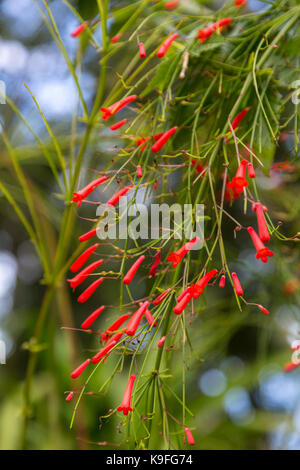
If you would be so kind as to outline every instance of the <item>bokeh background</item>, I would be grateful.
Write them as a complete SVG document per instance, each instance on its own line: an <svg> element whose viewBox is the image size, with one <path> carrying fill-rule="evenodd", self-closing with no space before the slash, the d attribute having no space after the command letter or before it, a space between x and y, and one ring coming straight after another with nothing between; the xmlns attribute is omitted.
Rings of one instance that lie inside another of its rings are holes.
<svg viewBox="0 0 300 470"><path fill-rule="evenodd" d="M287 242L280 245L281 255L273 259L258 272L252 252L240 237L231 249L249 297L256 298L272 312L268 318L254 311L238 312L229 292L227 297L214 295L206 300L210 308L203 311L201 330L195 339L199 354L206 360L193 366L189 378L189 407L196 414L192 424L199 449L300 449L300 369L285 374L282 366L291 359L291 342L300 338L299 281L299 249L295 243ZM119 440L116 420L111 420L103 425L99 418L116 405L120 398L119 390L124 388L126 380L121 378L108 394L86 396L82 403L73 430L69 429L73 406L64 401L66 391L70 389L69 373L73 365L82 361L82 352L90 347L91 339L61 328L76 326L82 317L82 309L74 302L67 285L63 284L46 320L46 327L39 347L37 371L33 380L33 398L25 447L33 449L51 449L100 448L107 442L116 444ZM24 83L34 92L64 152L68 152L72 117L78 103L76 90L67 66L43 22L35 0L2 0L0 4L0 79L5 82L7 94L16 104L40 138L49 146L49 137ZM31 338L44 292L43 275L39 259L32 244L11 207L0 192L0 339L5 342L7 351L6 365L0 365L0 449L20 449L23 407L22 390ZM55 196L55 183L33 138L7 104L0 106L0 117L34 194L39 194L39 214L47 229L49 250L54 250L57 231L60 225L63 202ZM271 178L259 177L259 185L273 220L282 221L284 235L291 236L299 231L299 164L294 162L292 170L271 173ZM78 24L78 20L62 0L49 2L68 54L75 61L78 43L69 35ZM80 80L85 100L90 108L94 97L99 66L97 53L92 46L85 50ZM85 156L85 171L98 168L108 149L115 144L109 133L98 140L94 132ZM6 149L0 146L0 177L22 205L22 197ZM286 161L292 152L292 138L285 134L277 150L275 160ZM83 18L93 18L96 10L95 1L72 2ZM122 71L127 61L123 54L116 54L109 71L112 83L116 80L115 71ZM104 304L115 297L113 283L99 293L97 301ZM109 372L109 366L94 377L91 386L96 391ZM249 0L249 8L253 10L264 7L260 2ZM78 217L77 234L85 232L86 226ZM232 226L228 223L227 244L232 244ZM112 34L119 26L112 20L108 23ZM141 281L139 289L142 296L146 289ZM100 27L95 34L101 44Z"/></svg>

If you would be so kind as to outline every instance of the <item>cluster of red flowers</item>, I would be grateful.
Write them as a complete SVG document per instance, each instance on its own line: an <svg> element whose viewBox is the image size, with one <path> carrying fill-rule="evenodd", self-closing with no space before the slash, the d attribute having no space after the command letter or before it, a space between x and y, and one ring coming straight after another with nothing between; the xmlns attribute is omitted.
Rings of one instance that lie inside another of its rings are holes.
<svg viewBox="0 0 300 470"><path fill-rule="evenodd" d="M213 23L209 26L204 29L199 29L198 33L197 38L203 43L213 35L213 33L218 33L222 31L226 26L230 26L232 22L232 17L228 17L219 20ZM162 43L157 52L157 57L160 58L164 57L168 51L171 45L179 36L177 32L173 33ZM76 28L71 34L72 37L78 37L86 30L88 26L93 25L99 23L99 20L94 20L92 21L85 21ZM164 6L166 10L172 10L179 5L179 0L174 0L165 2ZM141 59L146 58L146 52L145 48L144 43L139 41L138 38L139 55ZM122 33L115 34L110 40L112 44L118 43L122 37ZM246 6L248 0L234 0L234 5L237 7Z"/></svg>
<svg viewBox="0 0 300 470"><path fill-rule="evenodd" d="M144 318L151 328L156 328L157 322L150 310L150 303L155 306L160 305L175 289L170 287L155 298L141 302L135 312L123 314L108 327L100 336L104 346L91 358L87 359L70 374L73 379L79 377L89 364L96 364L105 362L111 353L126 338L132 338L143 325ZM176 298L176 304L173 309L174 315L181 315L188 306L194 299L198 299L208 285L219 277L218 288L224 288L226 283L225 266L219 272L215 268L200 276L198 280L184 288ZM270 241L270 235L265 217L266 208L260 202L253 202L252 209L257 218L258 233L251 227L246 228L256 250L256 258L265 264L274 253L264 245ZM252 162L244 159L239 162L237 170L231 181L227 180L226 185L225 198L232 202L240 197L249 185L247 178L256 179L256 173ZM77 275L67 281L74 290L79 286L103 264L103 258L95 261L79 271L92 255L96 253L99 247L99 243L95 243L84 251L73 263L69 269ZM141 152L150 144L152 153L159 153L179 128L175 126L159 134L139 137L135 143ZM112 104L101 108L102 121L107 121L138 98L137 95L130 95ZM176 251L169 253L167 261L171 263L172 268L176 268L200 240L198 236L183 245ZM198 39L203 43L209 39L212 35L221 31L232 23L232 18L224 18L213 23L205 28L198 31ZM108 176L101 176L79 191L73 193L73 202L80 206L92 192L96 188L108 180ZM136 375L132 373L126 387L121 405L116 409L126 415L132 411L132 396ZM122 279L123 284L128 285L132 282L137 272L147 256L143 253L135 261ZM78 297L78 302L86 302L106 278L99 275ZM175 32L166 38L158 49L157 57L162 58L166 55L173 42L178 39L179 34ZM89 329L96 321L106 307L102 305L89 315L80 325L83 330ZM249 106L234 117L224 142L228 142L230 136L238 127L249 111ZM107 201L107 205L116 206L120 200L134 185L130 184L122 188ZM240 297L244 295L243 289L236 272L231 272L232 285L236 296ZM155 277L161 264L161 251L157 250L154 261L149 272L149 277ZM97 234L97 229L93 229L79 237L80 242L88 241ZM127 117L109 126L112 131L120 130L128 121ZM194 159L191 163L199 174L205 175L206 169ZM140 58L146 58L146 53L144 44L138 40ZM189 444L194 445L194 439L189 428L185 427L186 436ZM71 34L77 37L86 27L88 23L84 23ZM160 348L164 347L167 336L163 335L156 345ZM138 178L143 178L143 171L140 165L136 166L136 174ZM171 9L177 6L179 2L166 2L165 9ZM269 310L257 303L258 309L265 315L269 314ZM239 6L246 5L246 0L235 0L234 5ZM112 43L118 42L122 35L118 34L111 39ZM65 400L69 401L72 399L74 392L70 392Z"/></svg>
<svg viewBox="0 0 300 470"><path fill-rule="evenodd" d="M212 34L216 32L220 32L221 30L227 26L231 25L232 19L230 16L229 18L225 18L213 23L209 26L204 29L199 29L197 38L203 43L212 36Z"/></svg>

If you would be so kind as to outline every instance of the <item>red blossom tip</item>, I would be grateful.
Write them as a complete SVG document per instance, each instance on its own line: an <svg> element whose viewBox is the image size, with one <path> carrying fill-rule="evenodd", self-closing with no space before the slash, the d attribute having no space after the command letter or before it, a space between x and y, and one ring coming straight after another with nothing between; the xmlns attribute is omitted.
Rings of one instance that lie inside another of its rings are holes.
<svg viewBox="0 0 300 470"><path fill-rule="evenodd" d="M139 267L145 258L145 256L143 255L139 257L132 266L124 277L123 279L123 283L127 285L131 282L137 271Z"/></svg>
<svg viewBox="0 0 300 470"><path fill-rule="evenodd" d="M177 39L179 36L179 34L178 33L174 33L166 39L163 43L158 50L157 55L158 58L161 58L165 56L173 41Z"/></svg>
<svg viewBox="0 0 300 470"><path fill-rule="evenodd" d="M248 227L248 232L250 235L252 239L254 245L257 251L256 257L257 259L261 259L261 261L265 263L268 261L268 257L272 257L274 253L266 247L260 238L252 227Z"/></svg>
<svg viewBox="0 0 300 470"><path fill-rule="evenodd" d="M142 169L140 165L137 165L137 176L138 178L142 178L143 176L143 174Z"/></svg>
<svg viewBox="0 0 300 470"><path fill-rule="evenodd" d="M262 305L258 305L259 310L265 315L269 315L270 312L264 307Z"/></svg>
<svg viewBox="0 0 300 470"><path fill-rule="evenodd" d="M166 339L166 336L162 336L164 337L161 337L157 344L158 347L162 347Z"/></svg>
<svg viewBox="0 0 300 470"><path fill-rule="evenodd" d="M71 279L67 279L70 284L71 288L75 288L81 284L92 272L100 266L101 266L104 261L103 258L92 263L85 268L81 271L74 277Z"/></svg>
<svg viewBox="0 0 300 470"><path fill-rule="evenodd" d="M90 360L95 364L101 361L104 357L108 355L108 354L111 350L116 344L116 341L115 340L111 341L103 348Z"/></svg>
<svg viewBox="0 0 300 470"><path fill-rule="evenodd" d="M87 23L85 22L83 23L76 28L71 34L72 37L77 37L82 34L82 32L86 29Z"/></svg>
<svg viewBox="0 0 300 470"><path fill-rule="evenodd" d="M270 236L265 218L264 212L266 212L268 208L266 208L259 203L257 202L252 205L252 210L256 212L258 226L259 236L262 242L267 243L269 242L270 238Z"/></svg>
<svg viewBox="0 0 300 470"><path fill-rule="evenodd" d="M232 272L232 278L234 286L234 290L235 290L237 296L242 296L243 294L243 290L242 288L239 280L236 273L234 272Z"/></svg>
<svg viewBox="0 0 300 470"><path fill-rule="evenodd" d="M120 198L124 196L133 186L134 185L128 185L120 190L116 193L108 200L106 204L113 206L116 206L119 202Z"/></svg>
<svg viewBox="0 0 300 470"><path fill-rule="evenodd" d="M152 301L153 305L157 306L158 305L163 302L163 301L167 296L170 293L171 289L170 287L169 289L168 289L162 293Z"/></svg>
<svg viewBox="0 0 300 470"><path fill-rule="evenodd" d="M179 5L179 1L177 0L170 0L172 1L167 1L164 6L166 10L170 10L175 8Z"/></svg>
<svg viewBox="0 0 300 470"><path fill-rule="evenodd" d="M94 252L99 246L98 242L84 251L73 263L70 268L71 271L74 272L78 271Z"/></svg>
<svg viewBox="0 0 300 470"><path fill-rule="evenodd" d="M71 373L71 377L74 378L74 379L79 377L89 364L91 361L91 359L87 359Z"/></svg>
<svg viewBox="0 0 300 470"><path fill-rule="evenodd" d="M219 282L219 286L220 288L224 288L225 287L225 283L226 279L225 275L222 275Z"/></svg>
<svg viewBox="0 0 300 470"><path fill-rule="evenodd" d="M148 307L149 303L148 301L145 301L133 315L128 323L126 331L127 336L134 336L138 327L142 317Z"/></svg>
<svg viewBox="0 0 300 470"><path fill-rule="evenodd" d="M194 445L195 443L195 441L193 436L189 428L187 427L185 427L185 431L187 439L189 445Z"/></svg>
<svg viewBox="0 0 300 470"><path fill-rule="evenodd" d="M137 98L137 95L130 95L118 101L106 108L104 107L100 108L100 110L103 114L102 113L102 117L103 121L108 119L119 111L126 106L132 102Z"/></svg>
<svg viewBox="0 0 300 470"><path fill-rule="evenodd" d="M104 278L105 277L100 277L100 278L93 282L77 299L79 303L82 303L88 300L90 297L100 285L103 282Z"/></svg>
<svg viewBox="0 0 300 470"><path fill-rule="evenodd" d="M94 236L96 235L97 231L97 229L94 229L80 236L78 239L80 242L84 242L88 240Z"/></svg>
<svg viewBox="0 0 300 470"><path fill-rule="evenodd" d="M199 242L200 241L200 237L195 237L195 238L191 240L188 242L178 250L175 252L171 252L167 258L167 262L168 261L172 262L172 267L176 267L180 262L185 255L190 251L194 244Z"/></svg>
<svg viewBox="0 0 300 470"><path fill-rule="evenodd" d="M192 297L192 295L188 292L180 301L174 308L173 311L176 315L180 315L184 310L187 306L190 301L191 301Z"/></svg>
<svg viewBox="0 0 300 470"><path fill-rule="evenodd" d="M146 59L146 53L144 44L142 42L140 43L139 44L139 52L140 58L144 59L145 57Z"/></svg>
<svg viewBox="0 0 300 470"><path fill-rule="evenodd" d="M69 393L65 399L65 401L70 402L72 399L74 395L74 392L73 391L69 392Z"/></svg>
<svg viewBox="0 0 300 470"><path fill-rule="evenodd" d="M132 406L131 408L132 393L135 380L136 376L137 375L133 374L130 377L126 387L121 405L117 408L117 411L123 412L124 415L128 415L128 412L133 411Z"/></svg>
<svg viewBox="0 0 300 470"><path fill-rule="evenodd" d="M178 128L179 127L175 126L174 127L167 131L163 133L152 147L151 150L155 153L159 152L161 149L167 142L170 138L176 131Z"/></svg>
<svg viewBox="0 0 300 470"><path fill-rule="evenodd" d="M126 124L127 120L126 118L110 126L110 129L113 131L117 130L122 127L122 126Z"/></svg>
<svg viewBox="0 0 300 470"><path fill-rule="evenodd" d="M102 312L104 310L105 306L102 306L97 309L90 315L86 318L86 320L81 324L81 328L84 329L88 329L95 321Z"/></svg>
<svg viewBox="0 0 300 470"><path fill-rule="evenodd" d="M103 333L102 333L101 337L103 341L107 341L113 333L114 332L119 329L119 327L127 321L129 317L129 314L125 314L120 317Z"/></svg>
<svg viewBox="0 0 300 470"><path fill-rule="evenodd" d="M249 178L256 178L256 173L254 169L253 165L250 161L248 164L248 174Z"/></svg>
<svg viewBox="0 0 300 470"><path fill-rule="evenodd" d="M116 43L121 39L122 35L120 32L119 34L117 34L111 38L111 43Z"/></svg>

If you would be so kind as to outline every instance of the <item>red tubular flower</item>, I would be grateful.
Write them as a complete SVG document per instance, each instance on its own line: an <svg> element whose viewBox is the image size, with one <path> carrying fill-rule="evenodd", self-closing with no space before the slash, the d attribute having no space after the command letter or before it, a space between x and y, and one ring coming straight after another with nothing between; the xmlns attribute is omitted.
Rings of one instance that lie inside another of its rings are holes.
<svg viewBox="0 0 300 470"><path fill-rule="evenodd" d="M118 34L112 37L111 39L111 43L117 43L120 39L122 35L121 33L119 34Z"/></svg>
<svg viewBox="0 0 300 470"><path fill-rule="evenodd" d="M208 283L217 273L218 272L217 269L213 269L206 274L198 281L196 283L193 287L192 294L193 298L198 298L201 293L202 295L204 287L208 284Z"/></svg>
<svg viewBox="0 0 300 470"><path fill-rule="evenodd" d="M152 301L153 305L157 306L158 305L163 302L163 301L167 296L171 290L171 288L168 289L162 293L156 298Z"/></svg>
<svg viewBox="0 0 300 470"><path fill-rule="evenodd" d="M157 53L157 57L160 58L164 57L171 45L173 41L177 39L179 36L179 34L178 33L174 33L166 39L160 47Z"/></svg>
<svg viewBox="0 0 300 470"><path fill-rule="evenodd" d="M248 174L249 178L256 178L256 174L252 163L250 161L248 164Z"/></svg>
<svg viewBox="0 0 300 470"><path fill-rule="evenodd" d="M220 31L226 26L231 24L232 19L230 16L229 18L225 18L218 21L214 23L202 30L198 30L198 33L197 38L203 43L216 31Z"/></svg>
<svg viewBox="0 0 300 470"><path fill-rule="evenodd" d="M118 333L114 334L107 344L108 345L112 343L113 342L115 342L117 344L123 335L126 331L126 328L121 329Z"/></svg>
<svg viewBox="0 0 300 470"><path fill-rule="evenodd" d="M185 431L187 439L189 445L194 445L195 443L193 436L189 428L187 427L185 427Z"/></svg>
<svg viewBox="0 0 300 470"><path fill-rule="evenodd" d="M160 138L164 133L163 132L161 133L155 134L153 137L154 141L158 141Z"/></svg>
<svg viewBox="0 0 300 470"><path fill-rule="evenodd" d="M284 162L277 162L273 164L272 164L271 168L272 172L278 172L285 171L294 172L296 169L296 167L288 162L286 161L282 161Z"/></svg>
<svg viewBox="0 0 300 470"><path fill-rule="evenodd" d="M202 163L197 163L197 160L193 159L191 163L192 163L192 164L195 168L195 169L198 174L202 174L202 176L204 176L206 172L206 169L200 164Z"/></svg>
<svg viewBox="0 0 300 470"><path fill-rule="evenodd" d="M74 393L72 390L67 396L65 400L65 401L70 402L72 399L74 395Z"/></svg>
<svg viewBox="0 0 300 470"><path fill-rule="evenodd" d="M256 258L258 259L260 258L262 262L266 263L268 261L268 257L272 257L273 256L273 252L266 247L252 227L248 227L248 231L252 239L254 245L257 251Z"/></svg>
<svg viewBox="0 0 300 470"><path fill-rule="evenodd" d="M210 26L204 29L203 30L199 29L198 32L197 38L203 43L213 34L213 30Z"/></svg>
<svg viewBox="0 0 300 470"><path fill-rule="evenodd" d="M258 305L259 310L265 315L269 315L270 312L264 307L262 305Z"/></svg>
<svg viewBox="0 0 300 470"><path fill-rule="evenodd" d="M103 107L99 109L103 114L101 119L106 120L115 114L123 108L129 104L137 98L137 95L130 95L121 100L118 101L106 108Z"/></svg>
<svg viewBox="0 0 300 470"><path fill-rule="evenodd" d="M95 364L101 361L101 359L105 357L111 350L115 345L116 343L116 341L111 341L103 348L90 360Z"/></svg>
<svg viewBox="0 0 300 470"><path fill-rule="evenodd" d="M75 272L79 270L88 259L94 251L98 248L99 244L97 243L96 243L84 251L74 262L71 266L70 269L72 272Z"/></svg>
<svg viewBox="0 0 300 470"><path fill-rule="evenodd" d="M151 313L148 308L147 308L144 313L145 313L145 316L150 326L156 327L157 325L157 323ZM140 305L142 305L141 303Z"/></svg>
<svg viewBox="0 0 300 470"><path fill-rule="evenodd" d="M229 184L230 188L238 194L242 194L243 188L248 186L248 182L245 178L247 162L246 160L242 160L239 166L235 176Z"/></svg>
<svg viewBox="0 0 300 470"><path fill-rule="evenodd" d="M114 332L119 329L120 326L128 320L129 316L128 314L125 314L120 317L103 333L102 333L101 337L103 341L106 341L112 336L113 332Z"/></svg>
<svg viewBox="0 0 300 470"><path fill-rule="evenodd" d="M110 344L116 345L124 334L126 330L126 327L119 332L112 336L112 337L108 342L106 346L108 347L112 345ZM102 363L103 365L106 361L109 355L109 353L102 358Z"/></svg>
<svg viewBox="0 0 300 470"><path fill-rule="evenodd" d="M211 25L212 30L216 31L220 30L226 26L227 26L231 25L232 19L231 17L227 17L229 18L224 18L216 22Z"/></svg>
<svg viewBox="0 0 300 470"><path fill-rule="evenodd" d="M129 411L133 411L131 407L132 392L136 376L137 375L133 374L130 377L124 393L123 399L121 404L117 409L117 411L123 412L123 414L127 416Z"/></svg>
<svg viewBox="0 0 300 470"><path fill-rule="evenodd" d="M88 240L93 237L97 233L97 229L94 229L80 236L78 239L80 242L84 242Z"/></svg>
<svg viewBox="0 0 300 470"><path fill-rule="evenodd" d="M224 198L230 202L233 202L234 199L238 199L240 197L241 193L237 192L236 188L233 184L233 187L231 187L231 181L230 183L227 177L225 185L225 189ZM224 173L223 175L223 180L224 178Z"/></svg>
<svg viewBox="0 0 300 470"><path fill-rule="evenodd" d="M125 195L133 186L134 185L128 185L120 190L113 196L107 201L107 204L112 206L116 206L118 203L121 197Z"/></svg>
<svg viewBox="0 0 300 470"><path fill-rule="evenodd" d="M138 178L142 178L143 176L143 174L142 169L140 165L137 165L137 176Z"/></svg>
<svg viewBox="0 0 300 470"><path fill-rule="evenodd" d="M285 372L289 372L293 370L299 366L300 366L300 361L299 363L289 362L288 363L284 365L284 370Z"/></svg>
<svg viewBox="0 0 300 470"><path fill-rule="evenodd" d="M124 277L123 279L123 283L127 285L131 282L137 271L139 267L145 258L144 254L143 256L142 254L135 262Z"/></svg>
<svg viewBox="0 0 300 470"><path fill-rule="evenodd" d="M175 126L174 127L167 131L162 134L161 136L151 148L152 152L156 153L160 151L161 149L175 132L178 128L179 127Z"/></svg>
<svg viewBox="0 0 300 470"><path fill-rule="evenodd" d="M234 131L237 128L246 115L250 109L250 107L246 107L245 109L240 112L240 113L236 115L231 124L231 125ZM229 132L231 132L231 128L230 127Z"/></svg>
<svg viewBox="0 0 300 470"><path fill-rule="evenodd" d="M191 249L194 244L200 241L200 237L195 237L195 238L186 243L185 245L175 252L171 252L167 258L167 262L168 261L172 262L172 267L176 267L180 262L182 259Z"/></svg>
<svg viewBox="0 0 300 470"><path fill-rule="evenodd" d="M185 309L192 298L192 295L188 292L177 304L173 309L174 313L178 315L182 313L184 309Z"/></svg>
<svg viewBox="0 0 300 470"><path fill-rule="evenodd" d="M165 6L165 9L169 10L177 7L179 3L179 1L177 0L174 0L166 2L164 6Z"/></svg>
<svg viewBox="0 0 300 470"><path fill-rule="evenodd" d="M108 178L104 176L94 180L81 190L77 192L74 192L73 195L72 201L78 203L79 208L82 203L82 202L96 187L105 182Z"/></svg>
<svg viewBox="0 0 300 470"><path fill-rule="evenodd" d="M142 57L142 59L146 58L146 53L144 45L141 41L139 44L139 54L141 59Z"/></svg>
<svg viewBox="0 0 300 470"><path fill-rule="evenodd" d="M75 379L76 377L77 379L89 364L91 361L91 359L87 359L71 373L71 377Z"/></svg>
<svg viewBox="0 0 300 470"><path fill-rule="evenodd" d="M222 275L220 279L219 286L220 288L224 288L225 286L225 282L226 278L225 275Z"/></svg>
<svg viewBox="0 0 300 470"><path fill-rule="evenodd" d="M145 301L133 315L128 323L126 331L127 336L134 336L135 333L138 327L142 317L148 307L149 303L148 301Z"/></svg>
<svg viewBox="0 0 300 470"><path fill-rule="evenodd" d="M85 30L88 23L89 22L85 22L83 23L76 28L71 34L72 37L77 37Z"/></svg>
<svg viewBox="0 0 300 470"><path fill-rule="evenodd" d="M88 329L95 321L102 312L104 310L105 306L102 306L97 309L88 317L86 319L81 325L81 328L84 329Z"/></svg>
<svg viewBox="0 0 300 470"><path fill-rule="evenodd" d="M234 0L234 5L238 7L242 6L246 6L247 4L247 0Z"/></svg>
<svg viewBox="0 0 300 470"><path fill-rule="evenodd" d="M150 277L155 276L156 274L157 267L159 266L161 259L161 254L160 250L158 250L155 256L155 260L153 264L150 269L149 274Z"/></svg>
<svg viewBox="0 0 300 470"><path fill-rule="evenodd" d="M138 148L139 147L141 146L140 150L142 151L146 148L147 142L147 141L151 139L151 137L149 136L147 137L143 137L139 138L136 142Z"/></svg>
<svg viewBox="0 0 300 470"><path fill-rule="evenodd" d="M235 290L237 296L242 296L243 294L243 290L242 288L239 280L236 273L234 272L232 272L232 278L234 286L234 290Z"/></svg>
<svg viewBox="0 0 300 470"><path fill-rule="evenodd" d="M125 125L128 119L126 119L126 118L110 126L110 128L113 132L114 131L120 128L124 125Z"/></svg>
<svg viewBox="0 0 300 470"><path fill-rule="evenodd" d="M177 302L179 302L185 297L187 293L191 293L192 290L194 286L192 285L183 290L177 298Z"/></svg>
<svg viewBox="0 0 300 470"><path fill-rule="evenodd" d="M70 284L71 288L75 288L81 284L95 269L101 265L104 261L103 258L92 263L81 271L76 276L71 279L67 279Z"/></svg>
<svg viewBox="0 0 300 470"><path fill-rule="evenodd" d="M262 242L266 243L270 241L270 236L266 222L264 214L264 212L267 212L267 208L263 206L259 203L256 203L252 205L252 210L256 212L258 226L259 236Z"/></svg>
<svg viewBox="0 0 300 470"><path fill-rule="evenodd" d="M104 278L105 277L100 277L100 278L93 282L78 298L78 302L82 303L88 300L90 297L100 285L103 282Z"/></svg>
<svg viewBox="0 0 300 470"><path fill-rule="evenodd" d="M162 338L158 341L157 345L158 347L162 347L166 339L166 336L165 336L161 337Z"/></svg>

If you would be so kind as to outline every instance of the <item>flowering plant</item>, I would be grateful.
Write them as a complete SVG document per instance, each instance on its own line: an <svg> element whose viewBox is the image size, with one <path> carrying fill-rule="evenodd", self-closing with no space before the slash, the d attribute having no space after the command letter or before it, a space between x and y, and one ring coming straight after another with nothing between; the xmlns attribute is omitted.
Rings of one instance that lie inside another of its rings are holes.
<svg viewBox="0 0 300 470"><path fill-rule="evenodd" d="M228 2L216 13L198 2L169 2L144 0L118 9L105 0L97 2L99 13L90 19L84 19L70 6L80 20L77 28L70 33L82 53L89 47L96 52L99 63L99 82L91 109L87 106L78 76L82 62L72 64L60 38L55 19L47 2L43 2L42 16L62 50L77 88L80 106L75 125L84 130L78 146L72 147L72 158L68 159L62 150L32 90L28 90L45 123L56 155L55 159L41 143L42 150L64 203L63 213L54 257L50 256L44 242L44 231L36 212L36 207L21 169L11 155L29 210L25 216L2 181L0 188L19 216L34 243L43 265L46 291L34 334L35 342L40 340L50 306L61 285L67 283L80 304L80 320L63 327L89 339L84 350L77 349L77 358L82 357L70 372L72 381L66 392L66 401L74 406L71 419L71 428L76 421L79 407L87 395L106 396L114 389L114 404L101 415L101 428L105 434L105 422L114 422L123 439L113 438L113 445L141 449L157 446L164 448L181 448L199 443L197 423L189 398L193 393L188 375L214 354L218 342L226 341L237 324L245 320L245 312L262 317L259 321L268 322L272 314L271 300L246 287L245 265L239 254L245 245L253 261L257 278L265 264L275 263L281 256L281 247L298 241L297 236L285 229L267 207L270 197L264 187L264 180L271 181L275 171L282 171L274 161L282 133L287 133L295 142L289 156L295 165L298 149L298 108L288 117L290 86L296 76L296 57L289 57L289 74L283 72L288 43L300 28L300 6L294 1L285 1L286 8L280 12L277 1L260 13L250 13L244 1ZM169 229L169 236L155 239L101 239L99 225L103 217L95 217L90 209L106 204L106 208L118 207L126 195L133 210L138 200L162 203L205 204L203 235L178 240L176 226ZM29 359L24 397L23 444L26 440L31 387L37 354L32 349ZM104 140L108 135L112 143L91 168L87 157L92 140ZM215 335L210 326L210 317L218 301L228 314L214 337L204 345L206 335ZM119 68L112 61L125 53L129 60ZM116 68L114 80L109 75L111 61ZM4 143L10 153L9 139L3 132ZM201 240L204 248L194 249ZM97 375L106 379L97 384ZM292 131L289 123L293 118L295 123ZM234 325L229 325L231 311ZM110 30L110 17L115 20ZM19 114L14 104L8 103Z"/></svg>

